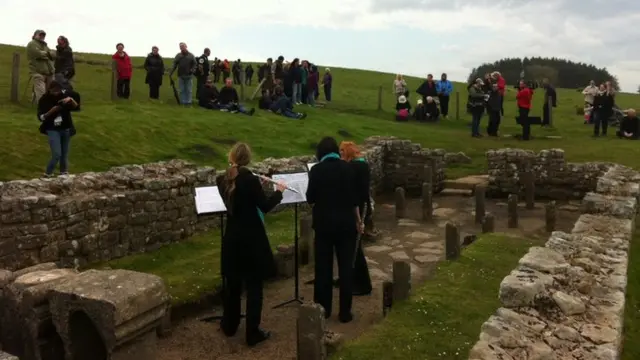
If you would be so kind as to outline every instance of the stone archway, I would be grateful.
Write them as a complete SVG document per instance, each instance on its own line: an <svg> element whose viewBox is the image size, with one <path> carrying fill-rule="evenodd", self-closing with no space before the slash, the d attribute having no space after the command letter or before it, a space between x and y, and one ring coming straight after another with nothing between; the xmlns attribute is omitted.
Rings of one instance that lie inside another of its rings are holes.
<svg viewBox="0 0 640 360"><path fill-rule="evenodd" d="M83 360L87 359L98 360L107 360L108 356L107 349L103 339L96 327L94 323L86 313L82 311L74 311L69 318L69 327L71 359L76 360Z"/></svg>

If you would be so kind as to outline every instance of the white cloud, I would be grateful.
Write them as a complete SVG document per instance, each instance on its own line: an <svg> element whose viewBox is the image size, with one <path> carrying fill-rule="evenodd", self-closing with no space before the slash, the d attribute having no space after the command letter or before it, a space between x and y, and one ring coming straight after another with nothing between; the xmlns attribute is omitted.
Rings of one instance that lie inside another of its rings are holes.
<svg viewBox="0 0 640 360"><path fill-rule="evenodd" d="M591 62L598 66L605 66L618 77L624 90L635 91L640 80L636 59L640 59L640 50L634 47L640 35L640 3L636 0L472 0L257 0L242 0L218 2L203 2L199 0L164 0L146 1L114 0L104 3L70 0L64 3L36 2L26 3L15 0L0 0L5 18L0 24L0 42L25 44L36 28L43 28L53 35L63 34L69 37L75 50L89 52L111 52L117 42L123 41L130 53L144 55L152 45L158 45L164 54L169 55L176 51L178 42L186 41L196 53L208 45L216 56L260 60L276 54L253 53L251 44L233 44L233 33L238 26L249 29L254 25L285 24L289 26L352 30L381 30L408 25L412 34L423 33L429 37L443 37L459 39L438 46L428 58L403 58L397 61L397 43L377 43L389 56L385 59L375 56L358 66L394 72L400 64L406 73L424 76L426 72L448 72L453 79L466 79L471 66L505 57L540 56L564 57L577 61ZM296 39L287 39L289 34L283 34L283 40L289 54L295 52ZM489 35L469 46L467 39L478 30ZM347 65L335 60L322 62L332 66ZM344 62L349 62L349 55L342 54ZM321 49L330 56L332 48ZM255 41L264 41L257 32Z"/></svg>

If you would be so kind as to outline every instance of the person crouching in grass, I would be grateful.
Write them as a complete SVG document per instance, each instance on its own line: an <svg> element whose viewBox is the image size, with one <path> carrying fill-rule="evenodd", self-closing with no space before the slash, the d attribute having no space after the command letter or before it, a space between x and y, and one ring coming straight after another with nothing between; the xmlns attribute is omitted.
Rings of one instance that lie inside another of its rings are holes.
<svg viewBox="0 0 640 360"><path fill-rule="evenodd" d="M406 96L402 95L398 97L398 98L396 106L396 121L408 121L410 115L411 107L410 103L407 100Z"/></svg>
<svg viewBox="0 0 640 360"><path fill-rule="evenodd" d="M239 112L250 116L254 114L255 110L254 108L248 109L243 105L239 103L239 98L238 94L236 90L233 86L233 82L231 78L227 78L225 81L225 85L219 92L218 101L220 105L220 109L223 111L235 112Z"/></svg>
<svg viewBox="0 0 640 360"><path fill-rule="evenodd" d="M293 101L288 97L287 97L282 88L276 86L275 93L275 99L270 105L270 110L274 113L279 114L285 117L295 119L304 119L307 115L304 113L298 113L293 111Z"/></svg>
<svg viewBox="0 0 640 360"><path fill-rule="evenodd" d="M425 120L428 121L437 121L439 117L440 113L438 107L438 106L434 100L434 98L430 96L428 96L426 100L425 109L424 108L425 114Z"/></svg>
<svg viewBox="0 0 640 360"><path fill-rule="evenodd" d="M49 85L47 91L40 99L38 105L37 116L41 123L39 129L41 133L47 135L51 153L51 158L46 168L44 177L51 177L58 163L60 164L60 175L68 175L68 156L70 141L71 138L76 132L73 122L71 111L80 111L80 95L76 92L72 90L63 90L63 86L58 81L52 81Z"/></svg>
<svg viewBox="0 0 640 360"><path fill-rule="evenodd" d="M212 110L220 110L219 97L219 93L216 87L213 83L212 79L207 78L202 88L199 92L198 106Z"/></svg>
<svg viewBox="0 0 640 360"><path fill-rule="evenodd" d="M622 139L637 140L640 136L640 119L638 119L635 109L629 109L625 111L625 115L621 122L619 130L617 133L617 136Z"/></svg>

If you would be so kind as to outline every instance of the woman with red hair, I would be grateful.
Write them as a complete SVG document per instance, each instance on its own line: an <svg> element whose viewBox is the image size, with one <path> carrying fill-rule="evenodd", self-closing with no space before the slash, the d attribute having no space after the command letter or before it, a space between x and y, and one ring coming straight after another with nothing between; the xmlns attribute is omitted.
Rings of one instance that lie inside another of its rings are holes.
<svg viewBox="0 0 640 360"><path fill-rule="evenodd" d="M340 145L340 154L341 158L352 166L355 177L356 197L361 218L366 223L371 216L370 187L370 171L369 166L355 143L351 142L342 142ZM353 275L353 295L358 296L369 295L372 291L372 285L367 263L364 255L361 241L357 241L353 263L354 270Z"/></svg>

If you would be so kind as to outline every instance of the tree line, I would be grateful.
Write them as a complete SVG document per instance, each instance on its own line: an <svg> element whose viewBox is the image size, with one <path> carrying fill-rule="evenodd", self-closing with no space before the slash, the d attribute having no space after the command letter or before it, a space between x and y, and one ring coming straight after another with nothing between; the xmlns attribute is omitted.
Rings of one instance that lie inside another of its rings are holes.
<svg viewBox="0 0 640 360"><path fill-rule="evenodd" d="M605 68L607 67L599 68L591 64L582 63L559 58L525 57L524 59L518 58L506 58L490 63L485 63L475 68L473 68L468 78L469 83L478 77L483 78L486 73L490 73L494 71L499 71L508 83L514 85L522 79L540 84L544 78L549 79L550 83L559 88L570 88L583 89L592 79L598 84L608 81L612 81L614 88L619 91L619 84L618 79Z"/></svg>

